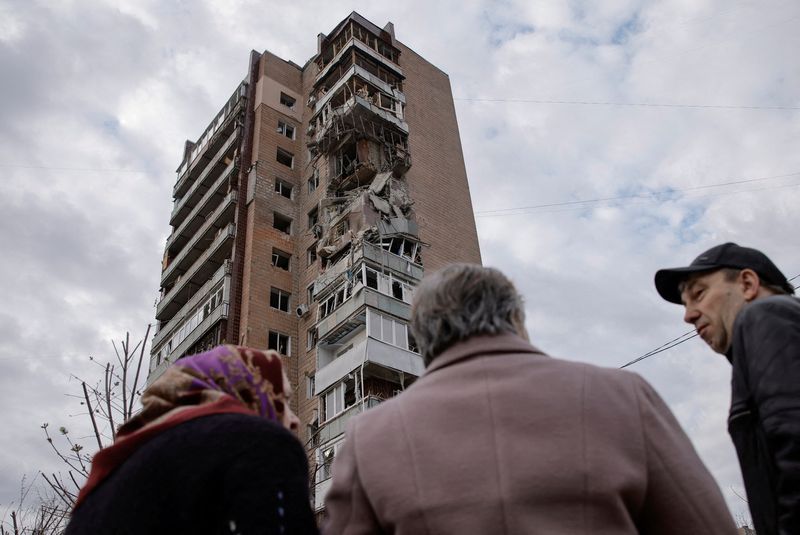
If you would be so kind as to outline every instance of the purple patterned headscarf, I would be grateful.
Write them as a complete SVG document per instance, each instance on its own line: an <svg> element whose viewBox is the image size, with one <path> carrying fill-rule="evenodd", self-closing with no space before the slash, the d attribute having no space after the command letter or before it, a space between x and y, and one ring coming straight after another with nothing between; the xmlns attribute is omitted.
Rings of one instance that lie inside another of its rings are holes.
<svg viewBox="0 0 800 535"><path fill-rule="evenodd" d="M281 357L274 351L264 351L243 347L224 345L200 354L180 359L150 386L142 395L143 411L120 428L120 434L129 433L165 416L179 407L202 405L215 402L225 395L231 396L260 416L275 421L281 421L285 412L286 396L284 391Z"/></svg>

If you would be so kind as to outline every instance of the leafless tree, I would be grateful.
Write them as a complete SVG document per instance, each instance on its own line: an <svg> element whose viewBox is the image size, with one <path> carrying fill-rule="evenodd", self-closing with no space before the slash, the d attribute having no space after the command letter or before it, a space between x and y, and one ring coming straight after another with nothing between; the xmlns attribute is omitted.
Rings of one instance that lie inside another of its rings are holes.
<svg viewBox="0 0 800 535"><path fill-rule="evenodd" d="M46 494L37 496L39 502L35 505L28 505L30 492L35 488L39 491L40 487L34 487L35 479L28 484L23 476L20 486L20 495L18 500L7 505L0 517L0 535L55 535L63 532L68 518L67 510L60 506L59 501L54 492L45 489Z"/></svg>
<svg viewBox="0 0 800 535"><path fill-rule="evenodd" d="M132 346L129 332L119 346L112 340L116 358L103 363L90 356L90 360L103 369L103 377L92 383L77 377L81 384L81 393L71 396L78 398L92 427L92 433L88 437L93 442L87 449L77 440L73 440L67 428L59 427L57 435L51 436L48 422L41 425L46 439L54 452L65 465L66 474L53 472L41 475L57 501L55 508L69 512L73 507L79 491L89 474L92 455L97 451L113 443L118 427L133 415L140 397L144 379L140 377L145 356L145 347L152 326L148 325L144 337Z"/></svg>

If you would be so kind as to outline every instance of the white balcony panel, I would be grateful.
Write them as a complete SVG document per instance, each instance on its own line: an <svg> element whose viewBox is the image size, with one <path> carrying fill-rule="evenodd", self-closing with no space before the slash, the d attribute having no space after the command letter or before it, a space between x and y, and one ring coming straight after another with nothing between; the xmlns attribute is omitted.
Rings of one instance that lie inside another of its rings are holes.
<svg viewBox="0 0 800 535"><path fill-rule="evenodd" d="M367 340L355 346L347 352L335 359L328 365L318 370L315 375L315 389L314 394L318 395L325 390L365 363L372 363L418 377L424 372L424 364L420 355L372 338L367 338Z"/></svg>

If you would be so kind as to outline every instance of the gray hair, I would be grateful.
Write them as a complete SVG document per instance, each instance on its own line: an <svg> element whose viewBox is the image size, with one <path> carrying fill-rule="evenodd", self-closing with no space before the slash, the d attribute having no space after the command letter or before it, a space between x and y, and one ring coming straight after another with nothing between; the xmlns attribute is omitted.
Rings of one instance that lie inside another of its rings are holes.
<svg viewBox="0 0 800 535"><path fill-rule="evenodd" d="M507 332L524 335L524 308L522 299L511 281L497 269L462 263L449 265L425 277L415 292L412 308L410 327L426 366L439 354L456 343L477 335L493 335Z"/></svg>

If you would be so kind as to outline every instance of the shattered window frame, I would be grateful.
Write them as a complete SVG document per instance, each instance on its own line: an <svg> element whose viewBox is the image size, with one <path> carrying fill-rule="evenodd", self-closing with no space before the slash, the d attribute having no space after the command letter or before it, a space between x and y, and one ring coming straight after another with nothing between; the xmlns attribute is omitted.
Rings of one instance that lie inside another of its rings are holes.
<svg viewBox="0 0 800 535"><path fill-rule="evenodd" d="M277 351L280 354L286 356L290 356L291 352L291 336L271 330L268 333L268 349Z"/></svg>
<svg viewBox="0 0 800 535"><path fill-rule="evenodd" d="M275 181L275 192L284 197L291 200L293 199L294 185L281 179L277 178Z"/></svg>
<svg viewBox="0 0 800 535"><path fill-rule="evenodd" d="M280 92L280 96L279 98L280 104L288 108L293 110L297 100L293 97L283 92Z"/></svg>
<svg viewBox="0 0 800 535"><path fill-rule="evenodd" d="M273 267L287 271L291 271L291 254L281 250L274 247L272 249L272 259L271 263Z"/></svg>
<svg viewBox="0 0 800 535"><path fill-rule="evenodd" d="M286 234L291 235L293 220L289 217L279 213L280 212L273 212L273 228L277 230Z"/></svg>

